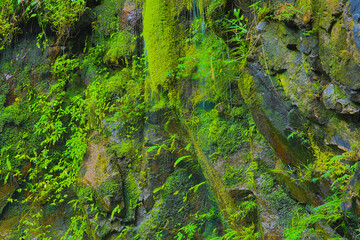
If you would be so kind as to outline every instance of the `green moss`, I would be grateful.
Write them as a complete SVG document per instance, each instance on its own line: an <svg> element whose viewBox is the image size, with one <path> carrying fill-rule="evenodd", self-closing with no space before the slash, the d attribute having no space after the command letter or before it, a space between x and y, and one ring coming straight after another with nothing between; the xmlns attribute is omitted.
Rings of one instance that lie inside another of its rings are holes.
<svg viewBox="0 0 360 240"><path fill-rule="evenodd" d="M269 205L273 211L274 211L280 216L279 223L283 226L288 226L291 224L291 220L293 216L293 210L297 203L291 198L289 196L279 184L275 180L270 174L266 173L262 173L262 183L260 186L260 192L263 197L269 202Z"/></svg>
<svg viewBox="0 0 360 240"><path fill-rule="evenodd" d="M218 110L215 108L208 112L201 110L198 116L200 123L196 132L197 138L199 143L201 147L210 157L215 158L218 156L226 156L233 153L238 150L240 145L245 143L246 136L245 135L248 129L248 124L250 116L245 105L241 105L243 106L235 107L232 109L226 109L223 111L229 111L231 116L234 118L233 121L228 121L226 118L222 117Z"/></svg>
<svg viewBox="0 0 360 240"><path fill-rule="evenodd" d="M134 174L131 170L127 176L125 180L125 199L126 213L126 217L125 221L131 221L135 220L135 214L136 208L140 199L140 195L141 191L138 184Z"/></svg>
<svg viewBox="0 0 360 240"><path fill-rule="evenodd" d="M84 204L89 203L93 200L93 196L94 192L92 188L89 186L85 186L87 187L79 187L77 191L77 194L80 201Z"/></svg>
<svg viewBox="0 0 360 240"><path fill-rule="evenodd" d="M236 185L245 181L246 177L245 173L246 171L244 164L238 167L233 167L230 165L228 165L223 176L224 183L228 186L230 187Z"/></svg>
<svg viewBox="0 0 360 240"><path fill-rule="evenodd" d="M125 158L133 160L136 157L137 153L137 146L135 146L135 142L132 140L126 140L122 142L120 143L122 144L111 143L110 145L109 152L115 154L117 158Z"/></svg>
<svg viewBox="0 0 360 240"><path fill-rule="evenodd" d="M159 226L159 218L161 215L161 209L158 207L154 207L149 213L149 218L148 218L142 222L136 232L139 233L136 235L140 238L137 239L155 239L153 238L152 238L156 232L156 230Z"/></svg>
<svg viewBox="0 0 360 240"><path fill-rule="evenodd" d="M149 91L153 92L158 92L161 88L168 92L170 96L175 96L178 94L176 91L174 79L172 79L171 72L175 70L178 64L178 59L184 55L185 38L183 29L180 25L177 18L177 7L174 0L170 1L156 0L148 0L145 5L143 14L144 20L144 31L143 31L145 42L150 76Z"/></svg>
<svg viewBox="0 0 360 240"><path fill-rule="evenodd" d="M121 190L120 188L120 184L117 182L113 180L109 180L102 183L101 184L97 190L99 195L104 198L106 196L113 196L117 194Z"/></svg>
<svg viewBox="0 0 360 240"><path fill-rule="evenodd" d="M4 108L2 112L0 108L1 113L0 118L0 131L1 133L2 126L3 124L8 123L14 123L15 125L19 125L23 123L28 120L29 116L30 116L30 112L28 112L25 108L24 110L24 106L18 102L16 102L16 103L5 108Z"/></svg>
<svg viewBox="0 0 360 240"><path fill-rule="evenodd" d="M247 72L243 72L243 73L240 79L239 80L239 86L238 84L242 96L248 104L255 100L253 97L254 97L254 80L252 76Z"/></svg>

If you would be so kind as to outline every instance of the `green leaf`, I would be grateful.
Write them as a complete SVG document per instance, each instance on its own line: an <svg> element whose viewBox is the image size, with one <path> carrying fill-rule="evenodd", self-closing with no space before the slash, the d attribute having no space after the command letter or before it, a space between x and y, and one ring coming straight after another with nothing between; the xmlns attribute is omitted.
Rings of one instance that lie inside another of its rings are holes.
<svg viewBox="0 0 360 240"><path fill-rule="evenodd" d="M203 185L204 183L205 185L205 181L203 182L202 182L190 188L189 191L192 190L193 190L194 193L196 193L199 187Z"/></svg>
<svg viewBox="0 0 360 240"><path fill-rule="evenodd" d="M182 161L187 158L192 157L189 155L185 155L187 156L183 156L179 158L175 161L174 166L175 167Z"/></svg>
<svg viewBox="0 0 360 240"><path fill-rule="evenodd" d="M6 184L9 177L10 173L6 173L8 174L6 175L4 180L4 184Z"/></svg>
<svg viewBox="0 0 360 240"><path fill-rule="evenodd" d="M159 147L157 146L152 146L148 148L146 152L150 152L156 149L157 148Z"/></svg>
<svg viewBox="0 0 360 240"><path fill-rule="evenodd" d="M7 166L9 171L13 170L12 169L11 163L10 162L8 158L7 157L6 162Z"/></svg>
<svg viewBox="0 0 360 240"><path fill-rule="evenodd" d="M167 121L164 126L164 130L168 133L169 133L168 127L170 123L170 121Z"/></svg>
<svg viewBox="0 0 360 240"><path fill-rule="evenodd" d="M113 210L111 214L111 220L113 220L113 218L115 214L115 213L119 213L120 212L120 208L118 204Z"/></svg>
<svg viewBox="0 0 360 240"><path fill-rule="evenodd" d="M159 192L159 191L164 189L164 185L163 185L159 187L154 189L153 192L154 194L158 192Z"/></svg>
<svg viewBox="0 0 360 240"><path fill-rule="evenodd" d="M178 214L179 213L184 209L184 206L182 207L178 210Z"/></svg>

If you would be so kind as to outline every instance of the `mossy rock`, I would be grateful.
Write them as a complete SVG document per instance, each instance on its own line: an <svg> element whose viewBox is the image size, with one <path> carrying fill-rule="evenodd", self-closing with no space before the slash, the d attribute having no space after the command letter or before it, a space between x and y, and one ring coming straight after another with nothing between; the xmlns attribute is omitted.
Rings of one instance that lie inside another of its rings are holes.
<svg viewBox="0 0 360 240"><path fill-rule="evenodd" d="M290 121L293 117L294 113L291 113L292 108L290 102L283 98L283 93L279 93L274 91L272 83L269 76L264 73L264 70L254 63L249 68L249 73L254 76L252 77L253 85L253 92L250 99L247 100L249 104L249 108L252 114L254 120L260 132L267 140L274 149L277 155L287 164L299 164L303 161L305 162L312 157L311 156L308 150L299 142L298 144L290 143L287 138L289 134L289 129L297 129L298 126L293 126L289 125L294 121ZM303 115L298 110L297 114Z"/></svg>
<svg viewBox="0 0 360 240"><path fill-rule="evenodd" d="M154 195L157 201L154 208L149 212L150 216L146 221L142 222L137 232L141 235L141 239L154 239L161 234L164 239L170 239L174 238L181 227L193 223L198 226L197 230L199 238L203 237L203 234L210 235L217 235L218 233L214 230L222 225L218 215L216 214L218 210L208 198L206 192L208 191L204 183L196 191L189 189L198 184L202 180L183 169L178 169L168 177L164 185L156 190ZM207 220L198 217L209 213L208 219L204 216ZM201 225L202 221L204 221L204 225Z"/></svg>
<svg viewBox="0 0 360 240"><path fill-rule="evenodd" d="M279 224L283 227L290 226L293 215L293 210L297 205L295 201L289 195L285 188L285 191L269 173L263 173L258 180L260 191L261 198L264 198L268 203L271 208L279 217Z"/></svg>
<svg viewBox="0 0 360 240"><path fill-rule="evenodd" d="M358 106L349 99L347 97L341 90L337 85L330 83L325 89L323 95L323 100L324 104L327 109L332 109L342 114L357 114L360 110L360 106Z"/></svg>
<svg viewBox="0 0 360 240"><path fill-rule="evenodd" d="M330 75L332 80L337 83L344 86L348 89L353 89L355 90L360 89L360 79L359 74L360 68L359 64L353 56L355 54L357 54L352 51L358 51L357 49L355 50L353 45L355 44L353 39L352 34L348 34L350 30L347 30L343 20L338 20L332 28L331 33L328 33L324 30L320 29L319 42L320 50L319 48L319 53L322 64L327 73Z"/></svg>
<svg viewBox="0 0 360 240"><path fill-rule="evenodd" d="M174 1L150 0L145 3L143 14L144 20L144 38L147 51L147 55L149 66L150 80L148 92L158 92L162 89L170 95L175 96L178 94L174 80L171 76L171 71L175 70L178 64L178 59L184 55L185 40L184 29L179 23L178 16L178 6Z"/></svg>
<svg viewBox="0 0 360 240"><path fill-rule="evenodd" d="M100 203L104 204L105 209L104 210L108 212L111 212L114 208L118 206L120 210L125 208L125 201L123 193L123 184L122 180L120 176L116 176L101 183L101 184L96 190L97 193L101 199L100 198ZM123 211L120 211L120 215L124 216L123 215Z"/></svg>
<svg viewBox="0 0 360 240"><path fill-rule="evenodd" d="M326 143L331 146L335 146L343 151L350 151L352 145L357 145L358 143L359 133L354 126L350 123L336 116L333 116L328 126L327 127L326 132L327 132L325 140Z"/></svg>
<svg viewBox="0 0 360 240"><path fill-rule="evenodd" d="M141 200L140 196L141 192L138 182L135 176L135 172L129 171L127 176L125 180L125 184L124 188L125 198L126 214L125 221L128 222L134 222L135 220L136 213L137 207L138 207Z"/></svg>

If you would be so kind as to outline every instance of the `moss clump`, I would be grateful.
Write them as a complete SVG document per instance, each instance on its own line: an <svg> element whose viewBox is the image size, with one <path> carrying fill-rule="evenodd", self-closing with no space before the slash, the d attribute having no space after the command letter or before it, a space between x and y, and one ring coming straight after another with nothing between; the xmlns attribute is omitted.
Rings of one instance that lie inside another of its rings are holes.
<svg viewBox="0 0 360 240"><path fill-rule="evenodd" d="M2 126L3 124L8 123L14 123L15 125L19 125L23 123L29 118L30 114L25 108L24 110L24 106L20 104L19 99L14 100L16 101L15 104L9 106L3 109L3 111L1 111L1 107L0 106L0 111L2 112L0 116L0 131L1 133Z"/></svg>
<svg viewBox="0 0 360 240"><path fill-rule="evenodd" d="M92 202L93 200L93 196L94 192L92 188L89 186L85 186L87 187L79 187L77 191L77 195L79 199L82 204L87 204Z"/></svg>
<svg viewBox="0 0 360 240"><path fill-rule="evenodd" d="M134 173L130 171L127 176L127 177L125 181L125 199L126 213L126 217L125 221L131 221L135 220L135 210L138 204L140 197L141 190L140 189L136 179Z"/></svg>
<svg viewBox="0 0 360 240"><path fill-rule="evenodd" d="M262 173L262 183L260 186L260 192L267 202L269 202L269 206L280 216L279 224L283 226L288 226L291 224L291 220L293 216L293 210L297 203L291 198L288 195L279 185L271 175L267 173Z"/></svg>
<svg viewBox="0 0 360 240"><path fill-rule="evenodd" d="M126 140L122 142L120 143L122 144L110 144L110 148L108 150L109 152L119 158L125 158L130 160L134 160L138 153L137 146L136 146L134 141L132 140Z"/></svg>
<svg viewBox="0 0 360 240"><path fill-rule="evenodd" d="M244 98L247 103L247 104L251 104L255 99L254 98L254 80L252 76L247 72L243 72L243 73L239 80L239 88L241 92L242 97Z"/></svg>
<svg viewBox="0 0 360 240"><path fill-rule="evenodd" d="M120 184L113 180L109 180L102 183L99 187L97 191L101 197L109 196L113 196L117 194L120 190Z"/></svg>
<svg viewBox="0 0 360 240"><path fill-rule="evenodd" d="M246 167L243 165L232 167L234 166L229 165L226 168L224 176L223 174L223 179L225 184L230 187L236 185L240 183L243 183L246 179Z"/></svg>
<svg viewBox="0 0 360 240"><path fill-rule="evenodd" d="M246 138L245 134L248 130L248 124L250 117L248 113L245 105L241 106L235 107L231 110L230 115L232 115L233 119L234 120L230 121L221 116L220 112L215 108L208 112L200 110L199 119L200 123L197 132L197 138L199 143L202 148L211 158L215 158L218 156L226 156L231 154L238 150L241 145L245 143Z"/></svg>
<svg viewBox="0 0 360 240"><path fill-rule="evenodd" d="M143 14L144 20L144 36L149 66L150 78L150 84L147 85L150 87L151 92L158 92L162 87L165 91L169 91L169 95L176 95L177 93L171 78L171 71L175 70L178 64L178 60L183 54L185 43L184 30L180 25L177 18L177 7L174 1L152 0L148 0L145 5Z"/></svg>

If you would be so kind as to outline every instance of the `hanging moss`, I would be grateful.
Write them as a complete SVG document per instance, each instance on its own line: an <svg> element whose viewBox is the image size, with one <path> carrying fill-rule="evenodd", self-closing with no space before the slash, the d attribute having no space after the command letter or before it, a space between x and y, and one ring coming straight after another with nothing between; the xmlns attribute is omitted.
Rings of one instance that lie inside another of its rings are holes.
<svg viewBox="0 0 360 240"><path fill-rule="evenodd" d="M180 90L175 77L176 69L178 65L178 59L184 56L186 51L186 41L184 26L180 23L181 13L184 9L197 11L202 15L207 4L207 0L172 0L168 1L160 0L147 0L144 7L143 16L144 19L143 24L144 28L143 33L145 41L146 51L150 76L147 80L146 86L147 90L147 94L154 95L162 92L166 94L170 102L176 100ZM149 101L149 96L146 97Z"/></svg>
<svg viewBox="0 0 360 240"><path fill-rule="evenodd" d="M184 48L185 44L184 31L178 22L176 5L172 1L154 0L148 0L145 5L144 10L144 36L149 66L150 78L150 84L148 84L152 93L157 92L162 88L170 92L174 92L173 86L175 84L172 80L172 72L177 68L179 57L183 55Z"/></svg>

